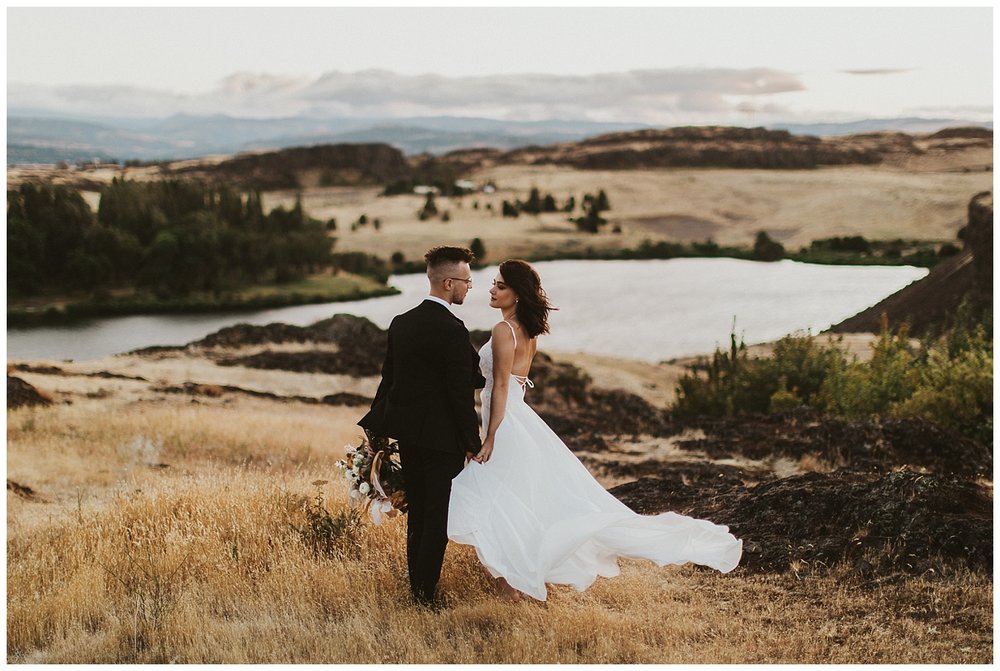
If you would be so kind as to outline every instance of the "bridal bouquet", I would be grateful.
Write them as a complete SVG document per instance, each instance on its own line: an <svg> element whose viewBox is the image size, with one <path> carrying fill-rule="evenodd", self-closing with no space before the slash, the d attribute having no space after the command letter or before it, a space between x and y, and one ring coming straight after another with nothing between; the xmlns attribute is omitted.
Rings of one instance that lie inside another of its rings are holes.
<svg viewBox="0 0 1000 671"><path fill-rule="evenodd" d="M398 458L398 444L386 438L376 437L366 431L366 436L357 447L350 445L346 445L346 459L337 462L336 466L342 470L345 478L350 482L349 502L352 507L366 506L372 521L379 526L384 516L390 517L406 512L406 502L401 469Z"/></svg>

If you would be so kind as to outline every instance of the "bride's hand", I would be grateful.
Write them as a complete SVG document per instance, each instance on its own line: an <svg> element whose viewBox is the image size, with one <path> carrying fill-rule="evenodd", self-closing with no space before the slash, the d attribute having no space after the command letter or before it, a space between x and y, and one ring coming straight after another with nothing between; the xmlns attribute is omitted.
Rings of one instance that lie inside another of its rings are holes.
<svg viewBox="0 0 1000 671"><path fill-rule="evenodd" d="M479 463L484 463L489 460L493 450L494 439L491 437L485 440L480 451L473 459Z"/></svg>

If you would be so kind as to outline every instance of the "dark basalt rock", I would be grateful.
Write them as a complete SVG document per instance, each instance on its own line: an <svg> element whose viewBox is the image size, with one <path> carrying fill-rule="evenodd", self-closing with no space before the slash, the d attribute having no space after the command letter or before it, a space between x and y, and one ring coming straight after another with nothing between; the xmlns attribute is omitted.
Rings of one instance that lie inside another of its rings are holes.
<svg viewBox="0 0 1000 671"><path fill-rule="evenodd" d="M7 378L7 409L13 409L28 406L48 406L52 404L52 400L40 392L33 386L20 378L8 375Z"/></svg>
<svg viewBox="0 0 1000 671"><path fill-rule="evenodd" d="M312 342L337 345L337 352L321 350L298 352L277 352L268 350L251 355L219 358L217 364L227 366L244 366L252 368L333 374L343 374L359 377L378 375L385 355L387 340L387 333L367 319L344 314L340 314L305 327L276 323L260 326L240 324L225 328L189 345L204 348L234 348L251 345Z"/></svg>
<svg viewBox="0 0 1000 671"><path fill-rule="evenodd" d="M723 524L744 541L745 553L740 567L749 572L780 572L793 568L799 573L825 569L836 563L848 560L864 575L921 574L961 566L987 572L992 570L992 493L987 487L952 476L936 476L904 471L882 474L837 471L830 473L812 473L765 482L749 488L734 483L717 487L712 495L689 498L686 505L671 505L679 502L676 482L647 478L614 488L610 492L639 513L652 514L670 510Z"/></svg>
<svg viewBox="0 0 1000 671"><path fill-rule="evenodd" d="M685 421L682 426L703 429L706 438L677 441L679 447L703 452L714 459L740 456L756 459L779 456L795 459L811 454L832 464L858 470L884 471L901 467L924 469L940 474L950 473L968 476L992 474L993 463L991 450L972 440L958 435L920 418L888 419L877 421L855 421L823 416L807 407L788 412L765 415L748 415L720 418L708 417Z"/></svg>

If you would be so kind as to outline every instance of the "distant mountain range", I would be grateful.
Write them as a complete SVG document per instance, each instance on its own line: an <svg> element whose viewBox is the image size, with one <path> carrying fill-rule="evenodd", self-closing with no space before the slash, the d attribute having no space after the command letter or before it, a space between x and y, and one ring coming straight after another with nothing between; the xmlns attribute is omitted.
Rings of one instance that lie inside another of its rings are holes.
<svg viewBox="0 0 1000 671"><path fill-rule="evenodd" d="M243 151L343 143L387 143L409 155L425 153L438 154L471 147L487 147L505 150L526 146L573 142L597 135L648 128L646 124L558 120L527 122L464 117L422 117L386 119L288 117L271 119L249 119L220 115L204 116L176 115L161 119L78 117L61 118L39 110L11 110L7 114L7 164L18 164L97 161L150 161L192 158L215 154L235 154ZM992 124L953 119L897 118L861 120L847 123L775 124L766 127L773 130L786 130L797 135L831 136L882 131L929 133L948 127L973 126L992 128Z"/></svg>

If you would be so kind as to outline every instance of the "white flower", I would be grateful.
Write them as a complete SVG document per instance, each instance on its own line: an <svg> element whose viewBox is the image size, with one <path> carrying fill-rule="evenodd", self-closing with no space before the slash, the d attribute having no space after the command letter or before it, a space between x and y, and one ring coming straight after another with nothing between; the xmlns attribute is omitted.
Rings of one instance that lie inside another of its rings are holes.
<svg viewBox="0 0 1000 671"><path fill-rule="evenodd" d="M352 468L352 474L356 476L360 474L360 467L356 465Z"/></svg>
<svg viewBox="0 0 1000 671"><path fill-rule="evenodd" d="M368 482L364 482L360 484L359 488L358 488L361 494L368 494L371 489L371 487Z"/></svg>
<svg viewBox="0 0 1000 671"><path fill-rule="evenodd" d="M335 464L337 468L342 470L346 468L346 462L342 460L338 460Z"/></svg>
<svg viewBox="0 0 1000 671"><path fill-rule="evenodd" d="M380 525L384 516L393 516L394 512L391 502L387 499L383 499L376 501L370 506L369 511L370 516L374 524Z"/></svg>
<svg viewBox="0 0 1000 671"><path fill-rule="evenodd" d="M346 470L344 474L345 479L350 480L354 479L354 474L351 470Z"/></svg>

